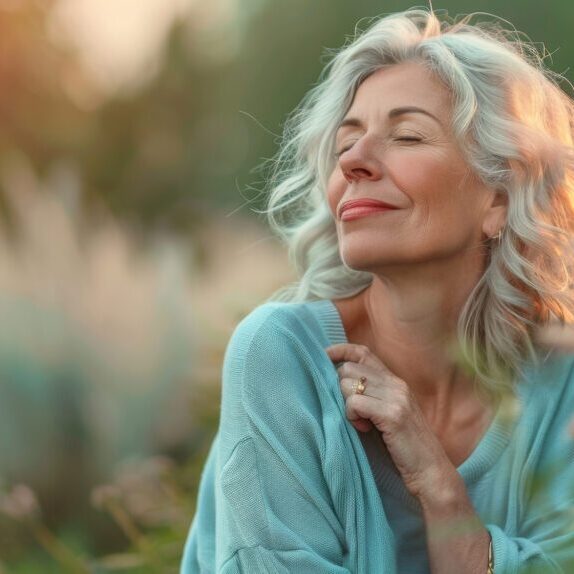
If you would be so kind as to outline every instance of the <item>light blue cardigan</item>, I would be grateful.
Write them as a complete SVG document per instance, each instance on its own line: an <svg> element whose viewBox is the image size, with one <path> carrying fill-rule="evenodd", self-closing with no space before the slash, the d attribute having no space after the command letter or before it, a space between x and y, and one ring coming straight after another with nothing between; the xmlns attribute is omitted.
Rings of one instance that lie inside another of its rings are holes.
<svg viewBox="0 0 574 574"><path fill-rule="evenodd" d="M223 366L220 424L201 476L196 513L188 537L181 566L181 574L344 574L422 574L429 571L425 545L419 545L419 555L398 555L405 546L394 538L403 525L401 513L395 510L404 488L398 476L388 472L384 478L389 494L388 514L359 434L346 418L336 370L323 348L347 341L338 311L330 300L303 303L264 303L244 318L236 328L226 350ZM574 573L574 439L565 431L574 414L573 356L554 354L519 383L520 410L510 422L499 413L471 456L458 468L480 517L492 536L495 574ZM404 564L421 565L407 569Z"/></svg>

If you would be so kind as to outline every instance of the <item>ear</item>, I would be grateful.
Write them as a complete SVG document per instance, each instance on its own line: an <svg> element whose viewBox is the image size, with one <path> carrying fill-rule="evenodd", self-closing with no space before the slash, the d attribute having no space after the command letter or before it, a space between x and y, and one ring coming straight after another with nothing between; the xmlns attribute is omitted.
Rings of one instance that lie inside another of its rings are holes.
<svg viewBox="0 0 574 574"><path fill-rule="evenodd" d="M503 228L507 220L508 200L508 196L503 191L493 191L491 196L487 204L485 214L483 219L482 228L483 233L489 238L495 236L499 230Z"/></svg>

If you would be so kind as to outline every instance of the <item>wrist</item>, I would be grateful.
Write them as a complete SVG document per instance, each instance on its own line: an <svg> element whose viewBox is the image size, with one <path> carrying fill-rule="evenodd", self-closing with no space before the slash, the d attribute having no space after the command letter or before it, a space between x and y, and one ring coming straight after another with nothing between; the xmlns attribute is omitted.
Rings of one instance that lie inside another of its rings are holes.
<svg viewBox="0 0 574 574"><path fill-rule="evenodd" d="M462 478L454 468L454 472L449 472L435 473L425 482L425 486L421 490L418 498L424 513L429 515L438 516L444 515L449 516L454 513L459 513L472 505L468 496L465 483Z"/></svg>
<svg viewBox="0 0 574 574"><path fill-rule="evenodd" d="M455 477L451 477L440 483L435 483L436 486L425 491L419 498L423 513L423 518L427 528L429 539L440 544L469 536L474 536L479 532L484 531L484 527L474 507L466 489L466 485L457 471Z"/></svg>

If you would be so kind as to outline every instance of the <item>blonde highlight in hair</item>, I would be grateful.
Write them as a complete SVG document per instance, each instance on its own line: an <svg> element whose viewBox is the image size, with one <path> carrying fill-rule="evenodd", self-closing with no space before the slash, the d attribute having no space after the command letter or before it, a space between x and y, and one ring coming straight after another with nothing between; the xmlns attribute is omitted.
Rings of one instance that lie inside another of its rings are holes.
<svg viewBox="0 0 574 574"><path fill-rule="evenodd" d="M500 241L491 244L487 268L465 303L458 320L458 338L466 361L471 365L483 389L496 393L510 389L527 362L540 360L533 336L535 328L552 320L571 322L574 316L573 269L574 194L574 157L573 150L574 104L558 84L565 78L546 69L537 48L515 30L504 29L504 20L469 23L478 13L467 15L457 22L426 8L413 8L376 19L332 55L318 82L287 120L278 155L268 164L270 190L266 212L271 228L285 241L299 280L276 291L268 300L297 302L350 297L365 289L372 282L373 274L348 268L340 258L335 222L326 201L326 184L334 165L334 135L363 79L379 69L409 61L420 63L445 83L453 97L452 128L473 173L486 185L506 195L508 202L507 220Z"/></svg>

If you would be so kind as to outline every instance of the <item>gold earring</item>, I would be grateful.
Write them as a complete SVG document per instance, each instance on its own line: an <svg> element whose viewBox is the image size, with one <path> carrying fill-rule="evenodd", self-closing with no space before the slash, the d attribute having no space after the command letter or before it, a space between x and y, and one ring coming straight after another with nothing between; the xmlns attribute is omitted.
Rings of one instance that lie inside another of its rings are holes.
<svg viewBox="0 0 574 574"><path fill-rule="evenodd" d="M495 241L500 242L502 237L502 228L500 228L498 232L490 238L493 240L497 240Z"/></svg>

